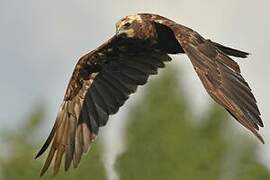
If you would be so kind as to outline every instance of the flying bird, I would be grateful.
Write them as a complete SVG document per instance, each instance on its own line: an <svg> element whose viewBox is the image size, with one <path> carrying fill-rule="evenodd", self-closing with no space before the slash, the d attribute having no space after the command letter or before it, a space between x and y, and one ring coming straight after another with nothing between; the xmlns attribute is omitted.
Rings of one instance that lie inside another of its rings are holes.
<svg viewBox="0 0 270 180"><path fill-rule="evenodd" d="M103 44L96 49L81 57L76 65L70 80L54 125L45 143L37 154L36 158L43 154L50 145L50 150L44 165L41 171L41 176L45 173L53 160L53 174L57 174L64 155L64 169L68 170L72 164L76 168L80 161L83 154L86 153L97 136L100 127L105 126L110 115L116 113L129 97L130 94L134 93L139 85L144 85L147 81L149 76L157 74L159 68L163 68L166 62L171 61L169 54L180 54L185 53L191 62L204 87L213 100L223 107L240 123L254 134L263 143L263 139L258 132L259 126L263 128L263 123L260 117L260 113L254 96L248 84L241 75L239 66L230 56L242 58L246 58L249 54L245 52L228 47L204 38L198 33L191 29L159 15L151 14L137 14L124 17L120 21L116 23L116 34Z"/></svg>

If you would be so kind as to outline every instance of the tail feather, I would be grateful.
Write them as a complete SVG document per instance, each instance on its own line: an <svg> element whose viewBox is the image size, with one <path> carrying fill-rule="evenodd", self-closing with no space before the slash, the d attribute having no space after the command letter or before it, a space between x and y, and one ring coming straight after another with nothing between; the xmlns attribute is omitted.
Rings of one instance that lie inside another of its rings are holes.
<svg viewBox="0 0 270 180"><path fill-rule="evenodd" d="M218 43L214 42L210 40L208 41L210 42L218 49L227 55L236 57L245 58L249 55L249 53L239 50L224 46Z"/></svg>

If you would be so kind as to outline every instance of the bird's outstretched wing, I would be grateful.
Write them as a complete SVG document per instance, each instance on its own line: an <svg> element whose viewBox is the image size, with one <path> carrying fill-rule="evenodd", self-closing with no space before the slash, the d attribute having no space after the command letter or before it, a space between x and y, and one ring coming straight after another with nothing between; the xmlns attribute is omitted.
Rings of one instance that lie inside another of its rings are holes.
<svg viewBox="0 0 270 180"><path fill-rule="evenodd" d="M227 47L203 38L196 32L188 28L162 17L155 17L156 22L166 26L172 30L179 43L191 61L195 70L209 95L219 104L225 108L235 119L257 136L262 143L264 143L263 139L258 132L259 126L263 127L263 123L260 117L260 113L256 103L255 97L254 97L248 84L240 73L240 69L237 63L228 56L233 56L245 58L249 54L244 52Z"/></svg>
<svg viewBox="0 0 270 180"><path fill-rule="evenodd" d="M107 42L95 50L80 58L75 68L68 86L64 99L52 130L48 138L36 157L38 157L46 151L51 143L51 147L49 153L41 172L41 176L45 173L54 159L53 171L55 175L59 170L63 155L65 155L65 170L68 170L72 162L74 167L78 167L82 154L87 152L92 142L98 134L99 127L104 126L107 122L109 114L115 114L128 98L130 94L135 92L138 85L142 85L146 83L149 75L157 74L157 69L165 66L163 62L172 60L167 54L149 48L145 42L142 43L119 39L114 36Z"/></svg>

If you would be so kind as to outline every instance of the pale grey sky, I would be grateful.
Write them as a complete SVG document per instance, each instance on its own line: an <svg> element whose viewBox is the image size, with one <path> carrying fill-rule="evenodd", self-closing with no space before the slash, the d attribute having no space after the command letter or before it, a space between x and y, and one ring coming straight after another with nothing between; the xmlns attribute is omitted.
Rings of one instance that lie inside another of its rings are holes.
<svg viewBox="0 0 270 180"><path fill-rule="evenodd" d="M251 52L252 56L247 59L239 59L243 75L250 84L257 98L264 122L266 127L261 131L266 141L270 141L269 123L270 115L269 107L270 77L268 56L270 40L269 34L270 30L270 1L266 0L255 1L243 0L206 0L202 1L188 0L133 0L129 1L115 0L108 1L102 0L80 0L68 1L62 0L54 1L28 0L24 1L14 0L0 0L0 57L1 61L0 72L1 91L0 96L1 101L0 106L1 111L0 118L2 126L0 130L9 127L16 127L37 101L44 101L49 106L46 127L51 127L60 104L73 68L78 58L85 53L95 48L115 33L115 22L125 15L141 12L148 12L160 14L192 28L201 33L205 37L238 48ZM208 100L207 96L185 56L181 55L173 62L184 70L186 81L182 83L193 91L187 91L193 105L197 106L198 112ZM122 131L116 128L124 129L125 110L140 97L136 94L120 112L109 124L104 133L112 137L120 136ZM265 155L264 161L270 166L269 143L260 147ZM123 142L119 141L107 147L120 150ZM139 93L143 93L142 87ZM43 136L47 136L47 130ZM109 159L114 159L110 155Z"/></svg>

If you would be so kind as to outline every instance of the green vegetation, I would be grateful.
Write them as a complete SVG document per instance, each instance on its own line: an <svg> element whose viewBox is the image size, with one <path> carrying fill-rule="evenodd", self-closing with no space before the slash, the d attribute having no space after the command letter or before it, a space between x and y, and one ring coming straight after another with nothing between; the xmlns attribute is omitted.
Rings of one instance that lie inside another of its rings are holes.
<svg viewBox="0 0 270 180"><path fill-rule="evenodd" d="M256 144L244 138L242 133L242 138L234 137L231 143L225 134L228 133L227 128L229 130L227 116L223 109L213 106L207 118L203 119L203 123L199 126L191 122L193 116L192 109L188 108L186 100L181 96L181 89L176 87L177 82L174 74L179 74L172 70L166 72L159 81L153 82L146 92L144 100L130 111L130 116L131 120L127 130L127 136L126 140L127 144L127 150L119 159L117 163L117 168L120 173L121 179L138 180L147 180L152 179L159 180L169 179L178 180L194 180L198 179L203 180L233 180L270 179L270 174L266 167L256 160Z"/></svg>
<svg viewBox="0 0 270 180"><path fill-rule="evenodd" d="M158 80L151 81L144 95L144 99L132 108L129 113L130 118L126 132L126 141L127 145L126 152L119 157L116 163L116 167L122 180L198 180L266 180L270 179L270 172L263 164L258 161L256 156L257 142L251 141L245 137L243 133L232 138L227 138L235 133L229 134L227 133L235 131L226 125L228 124L227 116L223 109L213 106L209 114L202 119L203 123L197 124L193 121L194 117L192 109L188 106L186 101L181 92L181 88L176 86L176 81L175 72L171 69L167 69ZM44 119L44 108L36 108L22 127L10 132L0 135L4 141L4 149L9 150L1 155L0 163L1 169L0 174L0 178L4 180L27 180L38 179L40 169L45 157L35 160L34 157L42 142L35 143L37 132ZM68 180L77 179L82 180L86 179L101 180L107 179L101 159L102 153L102 148L97 140L90 152L83 159L78 169L72 169L66 173L62 170L59 175L53 178L59 180L63 179ZM43 179L52 179L52 174L50 170Z"/></svg>
<svg viewBox="0 0 270 180"><path fill-rule="evenodd" d="M34 180L39 179L39 174L44 161L47 154L36 160L34 158L42 143L34 144L33 140L36 135L39 125L40 125L44 115L44 112L42 108L37 108L31 115L29 119L24 126L17 130L13 132L4 135L8 148L12 152L7 153L7 157L2 157L0 162L1 168L0 175L1 179L6 180ZM88 155L83 157L81 163L77 169L71 168L68 173L64 173L64 169L55 177L52 176L52 172L49 170L44 177L40 178L46 180L46 179L67 180L73 180L77 179L82 180L90 179L97 180L102 180L106 179L105 169L101 160L101 152L99 143L97 141L92 147L91 151Z"/></svg>

